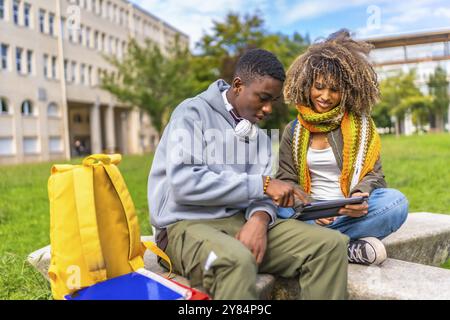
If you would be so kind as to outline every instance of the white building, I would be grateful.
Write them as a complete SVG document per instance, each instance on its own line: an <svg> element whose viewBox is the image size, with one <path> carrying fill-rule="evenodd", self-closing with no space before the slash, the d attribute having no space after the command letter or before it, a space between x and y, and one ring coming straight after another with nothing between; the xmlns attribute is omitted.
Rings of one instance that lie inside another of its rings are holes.
<svg viewBox="0 0 450 320"><path fill-rule="evenodd" d="M114 72L112 66L104 60L103 55L114 55L120 58L126 53L129 36L141 42L146 38L150 38L160 44L163 51L173 42L176 34L187 47L189 40L187 36L151 14L124 0L0 0L0 164L67 159L80 153L119 152L125 154L134 154L153 150L158 142L158 134L151 125L149 116L137 108L132 108L119 104L113 96L99 88L99 77L102 72Z"/></svg>
<svg viewBox="0 0 450 320"><path fill-rule="evenodd" d="M371 58L377 72L381 80L397 74L401 71L406 73L414 69L416 73L416 86L420 89L423 94L428 94L428 90L427 83L431 74L433 74L437 66L439 65L446 70L449 82L450 80L450 30L429 32L365 39L365 41L372 43L375 47L371 53ZM402 134L412 134L414 129L410 115L407 114L404 119L396 119L398 128ZM450 105L448 115L447 126L450 124Z"/></svg>

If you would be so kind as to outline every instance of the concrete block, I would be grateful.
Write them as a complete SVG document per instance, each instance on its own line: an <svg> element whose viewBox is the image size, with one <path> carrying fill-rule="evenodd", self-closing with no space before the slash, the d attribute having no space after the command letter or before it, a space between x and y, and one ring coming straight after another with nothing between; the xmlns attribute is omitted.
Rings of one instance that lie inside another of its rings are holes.
<svg viewBox="0 0 450 320"><path fill-rule="evenodd" d="M389 258L435 266L439 266L449 258L450 254L450 215L421 212L422 213L411 213L404 224L398 231L383 239L383 242L386 247L387 253Z"/></svg>
<svg viewBox="0 0 450 320"><path fill-rule="evenodd" d="M392 259L388 259L380 266L365 266L353 264L349 264L349 270L348 287L349 299L368 300L450 300L450 270L436 267Z"/></svg>

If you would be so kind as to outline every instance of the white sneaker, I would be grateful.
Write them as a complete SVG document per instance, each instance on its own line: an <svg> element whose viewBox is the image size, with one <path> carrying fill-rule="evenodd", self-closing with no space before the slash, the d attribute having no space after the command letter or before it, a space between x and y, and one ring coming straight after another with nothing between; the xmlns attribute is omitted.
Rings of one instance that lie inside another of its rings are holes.
<svg viewBox="0 0 450 320"><path fill-rule="evenodd" d="M367 237L356 240L351 241L348 245L348 262L353 263L367 265L379 265L387 259L387 255L386 250L382 242L378 239L374 237Z"/></svg>

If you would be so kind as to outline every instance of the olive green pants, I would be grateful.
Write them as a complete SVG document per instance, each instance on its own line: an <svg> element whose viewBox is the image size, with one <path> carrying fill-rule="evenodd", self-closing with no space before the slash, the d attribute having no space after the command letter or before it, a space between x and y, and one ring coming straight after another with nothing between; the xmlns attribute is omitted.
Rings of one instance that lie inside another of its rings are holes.
<svg viewBox="0 0 450 320"><path fill-rule="evenodd" d="M244 215L240 213L232 217L213 220L185 220L168 226L168 244L166 252L172 260L174 271L189 279L193 287L202 286L215 299L258 299L256 288L256 277L258 273L267 273L287 278L298 277L301 299L345 299L347 295L347 249L348 237L336 231L294 220L279 220L268 230L267 247L263 261L259 266L249 249L234 237L246 221Z"/></svg>

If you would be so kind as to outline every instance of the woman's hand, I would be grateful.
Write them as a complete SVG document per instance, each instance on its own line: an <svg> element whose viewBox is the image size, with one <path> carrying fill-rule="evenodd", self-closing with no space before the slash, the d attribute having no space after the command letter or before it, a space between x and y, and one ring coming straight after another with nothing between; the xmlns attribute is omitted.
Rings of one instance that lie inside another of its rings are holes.
<svg viewBox="0 0 450 320"><path fill-rule="evenodd" d="M368 212L368 204L365 200L362 204L357 204L347 205L339 210L339 214L344 215L348 215L346 216L357 218L366 215ZM351 195L351 197L369 196L369 194L367 193L356 192Z"/></svg>
<svg viewBox="0 0 450 320"><path fill-rule="evenodd" d="M329 218L325 218L317 219L316 218L315 223L319 225L324 226L328 225L334 222L337 218L338 217L331 217Z"/></svg>
<svg viewBox="0 0 450 320"><path fill-rule="evenodd" d="M271 179L266 190L266 194L270 197L277 206L284 207L293 207L295 203L295 196L304 203L308 202L306 198L302 193L301 189L290 183L286 182L276 179ZM263 182L265 182L265 176L263 176Z"/></svg>

